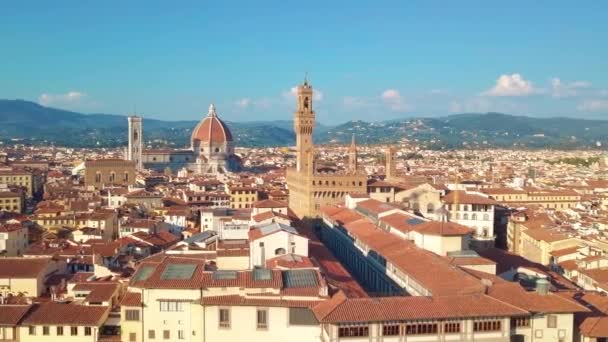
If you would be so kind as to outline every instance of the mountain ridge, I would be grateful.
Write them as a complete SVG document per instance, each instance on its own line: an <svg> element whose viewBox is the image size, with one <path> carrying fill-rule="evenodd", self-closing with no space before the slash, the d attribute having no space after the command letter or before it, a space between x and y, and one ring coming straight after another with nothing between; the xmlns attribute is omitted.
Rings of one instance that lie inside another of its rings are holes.
<svg viewBox="0 0 608 342"><path fill-rule="evenodd" d="M605 134L608 129L608 120L574 118L570 117L536 117L490 112L453 114L439 117L416 117L373 122L360 120L350 121L334 126L328 126L317 123L314 138L316 143L348 143L353 133L360 143L380 143L411 142L426 148L493 147L524 147L593 148L608 145ZM14 143L14 139L27 143L47 143L75 147L108 147L125 146L127 137L127 115L97 113L86 114L44 106L25 100L0 100L0 140L6 143ZM232 132L237 146L256 147L294 145L293 120L276 120L272 121L226 121ZM198 122L194 120L167 121L156 119L145 119L144 126L145 138L151 146L188 146L191 131Z"/></svg>

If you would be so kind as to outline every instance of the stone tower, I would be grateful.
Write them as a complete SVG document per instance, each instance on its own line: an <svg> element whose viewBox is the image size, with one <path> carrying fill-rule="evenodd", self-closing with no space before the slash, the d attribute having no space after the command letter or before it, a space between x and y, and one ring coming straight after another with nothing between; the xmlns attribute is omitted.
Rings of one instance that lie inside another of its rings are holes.
<svg viewBox="0 0 608 342"><path fill-rule="evenodd" d="M143 169L142 156L143 142L142 144L143 134L142 117L134 115L128 117L128 144L127 159L135 162L137 170Z"/></svg>
<svg viewBox="0 0 608 342"><path fill-rule="evenodd" d="M357 159L357 149L355 140L355 136L353 133L351 144L349 148L349 171L353 173L357 171L358 166Z"/></svg>
<svg viewBox="0 0 608 342"><path fill-rule="evenodd" d="M397 176L396 173L395 148L391 145L386 151L385 159L386 159L385 173L386 175L385 180L390 181L394 179Z"/></svg>
<svg viewBox="0 0 608 342"><path fill-rule="evenodd" d="M307 80L305 79L304 84L297 86L297 109L294 115L294 130L296 134L296 146L297 164L296 168L298 172L301 172L309 169L309 159L308 154L313 152L312 134L315 123L315 113L313 109L313 88L309 85Z"/></svg>

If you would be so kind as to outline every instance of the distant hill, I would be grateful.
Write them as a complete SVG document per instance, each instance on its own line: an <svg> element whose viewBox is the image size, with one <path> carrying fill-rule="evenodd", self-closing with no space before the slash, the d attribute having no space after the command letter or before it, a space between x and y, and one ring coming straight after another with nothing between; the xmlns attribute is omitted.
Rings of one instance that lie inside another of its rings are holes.
<svg viewBox="0 0 608 342"><path fill-rule="evenodd" d="M472 113L433 118L414 118L377 122L353 121L335 126L317 125L314 138L317 143L349 143L353 133L359 143L389 143L401 141L409 141L425 148L498 147L510 147L595 148L598 141L604 146L608 146L608 120L588 120L562 117L550 118L538 118L497 113ZM42 106L36 103L20 100L0 100L0 140L10 144L13 138L22 142L36 144L51 144L76 147L113 147L126 145L127 131L127 121L125 116L108 114L85 114ZM285 146L295 144L292 120L227 122L233 134L237 146L257 147L270 146ZM182 147L189 144L189 136L197 121L168 121L144 119L144 136L152 145Z"/></svg>

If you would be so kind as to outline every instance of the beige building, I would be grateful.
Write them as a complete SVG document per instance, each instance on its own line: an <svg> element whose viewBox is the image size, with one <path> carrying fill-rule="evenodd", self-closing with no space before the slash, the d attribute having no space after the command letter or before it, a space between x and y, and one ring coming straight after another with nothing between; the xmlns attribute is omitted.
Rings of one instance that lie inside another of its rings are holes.
<svg viewBox="0 0 608 342"><path fill-rule="evenodd" d="M5 256L12 257L17 256L21 256L24 251L28 245L28 228L22 224L16 223L18 224L0 224L0 255Z"/></svg>
<svg viewBox="0 0 608 342"><path fill-rule="evenodd" d="M98 160L91 160L85 161L85 186L90 188L101 189L105 187L118 186L125 186L134 185L136 181L136 165L135 161L130 161L119 159L100 159Z"/></svg>
<svg viewBox="0 0 608 342"><path fill-rule="evenodd" d="M238 186L232 186L228 188L228 193L230 196L230 207L234 209L251 208L253 204L259 200L259 191L256 187Z"/></svg>
<svg viewBox="0 0 608 342"><path fill-rule="evenodd" d="M296 136L296 167L288 169L286 175L287 186L289 190L289 206L298 217L318 217L321 206L343 202L346 195L350 193L367 193L367 177L364 171L358 168L356 148L353 141L349 155L349 164L348 169L339 171L335 170L317 168L315 164L315 152L312 138L316 115L313 109L313 89L306 79L303 84L297 87L297 109L294 115L294 129Z"/></svg>
<svg viewBox="0 0 608 342"><path fill-rule="evenodd" d="M0 169L0 184L4 184L12 186L17 186L22 187L25 191L26 197L31 198L42 190L42 186L44 181L42 176L36 171L31 171L20 169Z"/></svg>
<svg viewBox="0 0 608 342"><path fill-rule="evenodd" d="M25 197L23 192L17 191L3 191L0 188L0 212L4 211L9 212L19 213L23 213L25 206Z"/></svg>
<svg viewBox="0 0 608 342"><path fill-rule="evenodd" d="M566 210L574 207L581 202L581 195L573 190L548 190L532 188L515 189L511 188L490 188L481 190L492 198L499 202L513 206L522 205L538 205L547 209Z"/></svg>
<svg viewBox="0 0 608 342"><path fill-rule="evenodd" d="M181 256L164 255L142 263L131 280L128 293L123 300L123 341L133 342L162 340L170 341L239 341L245 338L250 341L283 341L288 335L290 341L317 341L320 332L318 322L310 309L321 300L327 298L327 285L317 270L277 270L261 269L242 271L205 271L205 259L199 255Z"/></svg>
<svg viewBox="0 0 608 342"><path fill-rule="evenodd" d="M556 228L547 229L543 228L537 229L529 229L521 232L521 238L520 255L531 261L539 263L543 265L549 265L552 259L551 252L568 248L580 246L581 244L578 238L572 237Z"/></svg>
<svg viewBox="0 0 608 342"><path fill-rule="evenodd" d="M110 306L101 306L69 304L52 302L46 303L32 304L27 314L20 324L18 341L23 342L65 341L74 342L95 342L100 341L100 329L108 317L110 310Z"/></svg>
<svg viewBox="0 0 608 342"><path fill-rule="evenodd" d="M54 260L49 257L44 257L22 258L15 257L13 258L0 258L0 292L4 297L10 294L15 295L20 293L27 296L36 297L48 292L45 283L48 277L54 274L60 274L65 272L65 263Z"/></svg>

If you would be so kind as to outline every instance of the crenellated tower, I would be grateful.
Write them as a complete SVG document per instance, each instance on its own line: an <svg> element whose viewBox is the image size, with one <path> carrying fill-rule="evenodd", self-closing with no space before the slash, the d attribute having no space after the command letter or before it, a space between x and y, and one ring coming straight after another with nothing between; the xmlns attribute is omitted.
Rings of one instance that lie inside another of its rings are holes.
<svg viewBox="0 0 608 342"><path fill-rule="evenodd" d="M312 135L315 122L315 113L313 109L313 89L306 79L305 79L303 84L297 87L297 109L294 114L294 129L296 136L297 172L303 172L309 170L309 154L313 153L314 145L313 146Z"/></svg>

